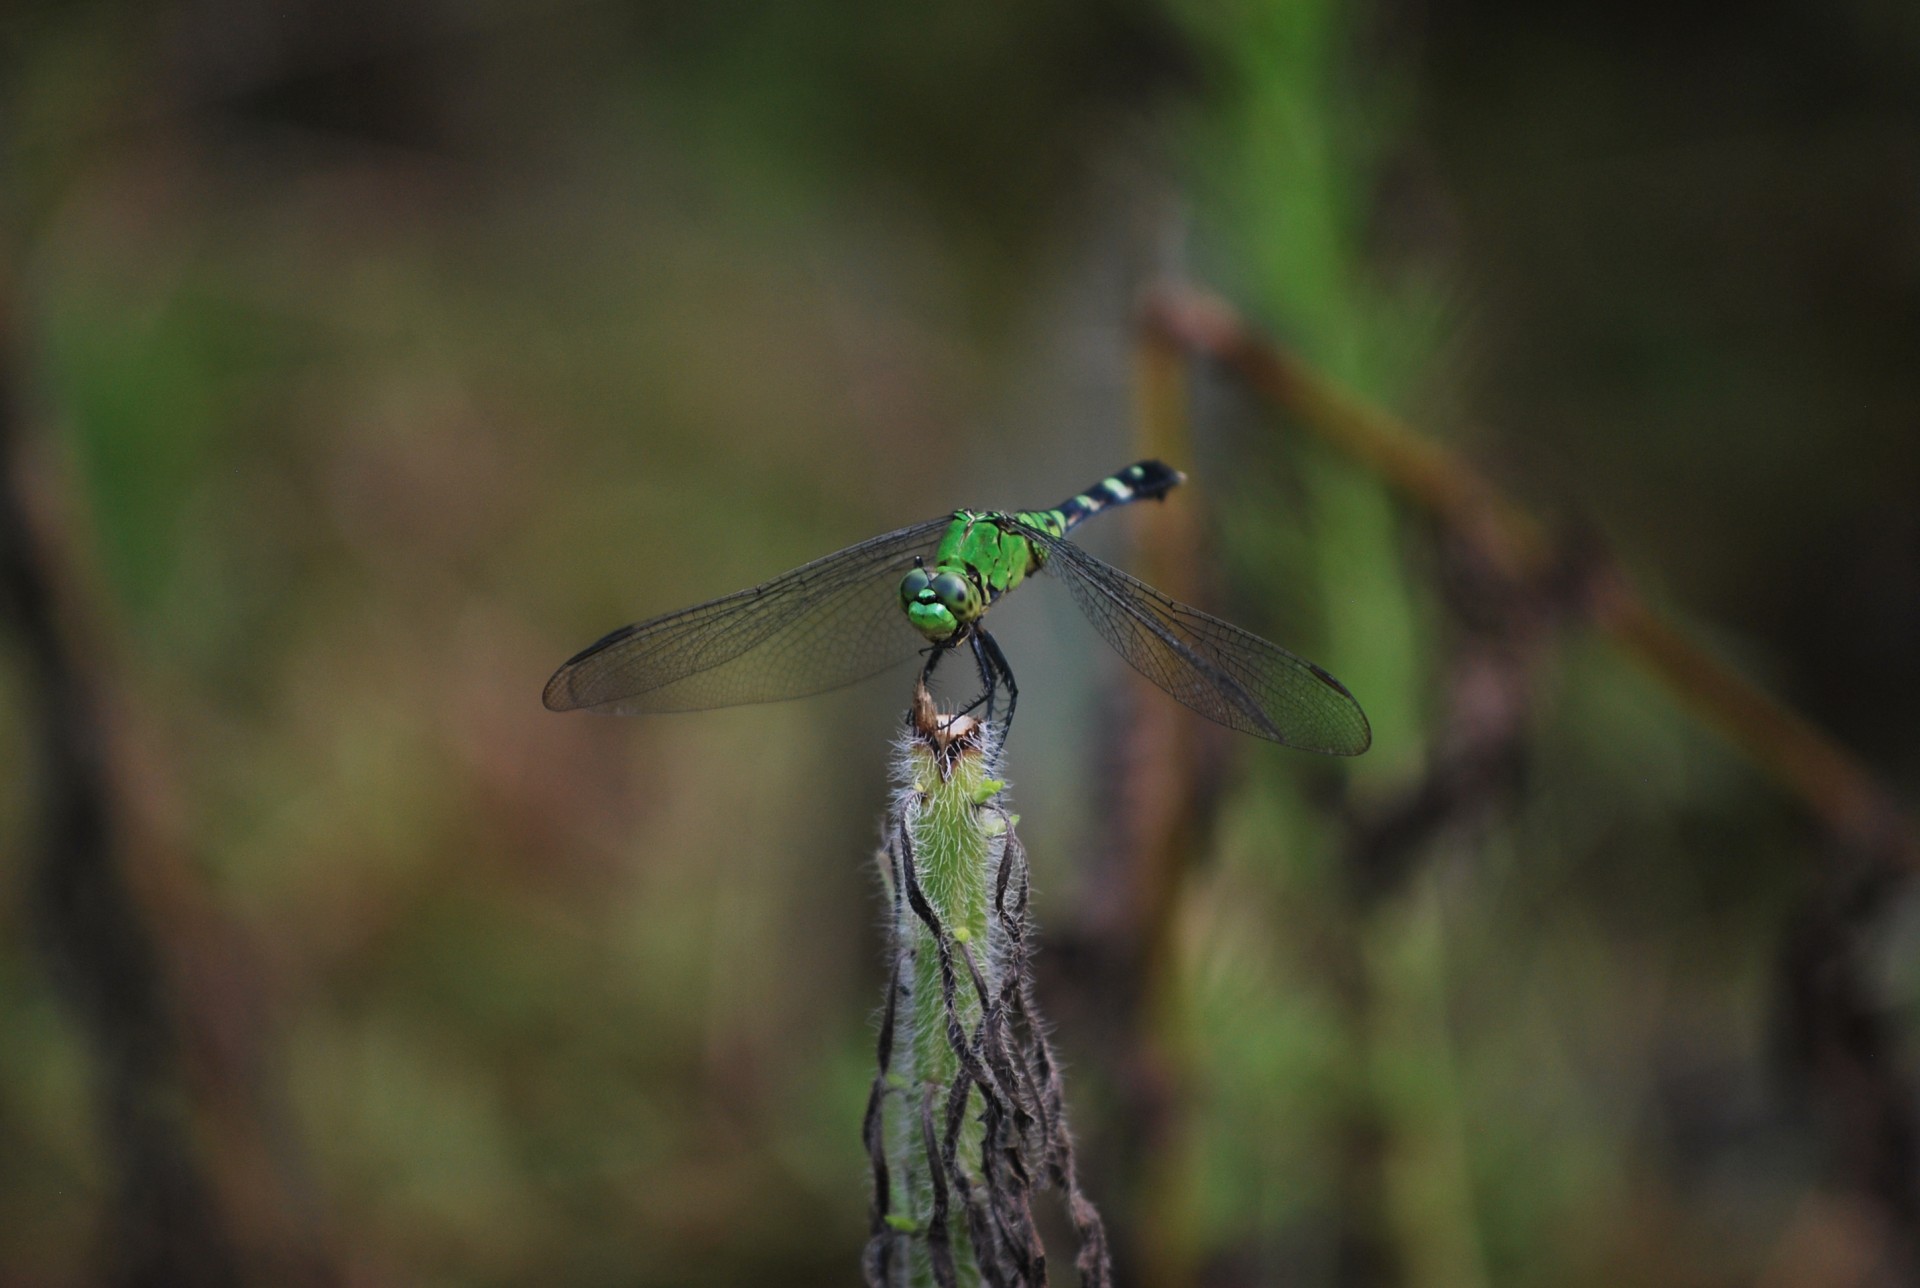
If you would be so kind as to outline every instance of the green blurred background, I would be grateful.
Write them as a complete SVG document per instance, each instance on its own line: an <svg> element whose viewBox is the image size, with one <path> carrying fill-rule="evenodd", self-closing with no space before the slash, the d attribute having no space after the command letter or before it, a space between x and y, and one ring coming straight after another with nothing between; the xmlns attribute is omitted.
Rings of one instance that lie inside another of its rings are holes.
<svg viewBox="0 0 1920 1288"><path fill-rule="evenodd" d="M1562 8L1509 1L839 5L25 1L0 32L0 236L29 500L54 553L64 626L101 701L122 864L159 950L195 1161L246 1283L848 1284L867 1225L860 1125L881 981L872 851L905 675L803 704L626 722L545 714L538 691L554 665L611 626L735 589L847 543L958 506L1048 505L1136 456L1134 307L1149 282L1184 273L1222 293L1324 371L1468 453L1518 497L1604 543L1685 623L1912 792L1920 734L1920 9L1876 0ZM1208 565L1174 588L1327 664L1368 706L1376 749L1346 765L1250 744L1224 747L1148 1003L1103 983L1095 935L1119 668L1059 595L1022 595L1002 636L1023 684L1012 762L1079 1136L1129 1284L1769 1284L1914 1282L1920 1204L1907 1050L1920 1000L1915 916L1898 884L1874 883L1863 914L1848 859L1789 800L1576 620L1540 647L1515 777L1431 838L1384 889L1354 894L1352 835L1418 787L1448 746L1448 678L1477 635L1430 525L1221 376L1193 381L1188 490ZM99 1064L50 979L28 890L38 763L12 638L0 665L0 1286L111 1280L116 1159L92 1097ZM1111 1032L1153 1033L1151 1129L1138 1122L1140 1066ZM1142 516L1126 514L1090 543L1133 565ZM1869 1042L1822 1046L1833 1007L1858 1006Z"/></svg>

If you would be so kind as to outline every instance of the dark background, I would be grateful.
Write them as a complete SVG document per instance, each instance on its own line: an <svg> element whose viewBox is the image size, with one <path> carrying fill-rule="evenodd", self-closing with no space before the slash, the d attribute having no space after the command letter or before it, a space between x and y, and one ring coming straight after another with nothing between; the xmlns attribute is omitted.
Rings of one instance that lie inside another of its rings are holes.
<svg viewBox="0 0 1920 1288"><path fill-rule="evenodd" d="M102 3L15 5L0 31L0 279L11 491L30 525L0 664L0 1285L167 1282L167 1265L251 1283L850 1283L867 1225L861 1116L881 977L871 853L905 675L807 703L628 722L548 715L537 698L551 667L611 626L735 589L854 540L953 508L1046 505L1145 452L1135 421L1135 306L1150 282L1183 275L1216 290L1322 371L1456 447L1582 547L1611 551L1665 613L1859 753L1897 796L1911 796L1920 736L1920 8L1894 3L1561 7L1513 3L933 6ZM1920 1243L1909 1050L1920 993L1912 909L1886 855L1833 835L1571 610L1534 587L1490 593L1448 534L1215 370L1195 368L1180 506L1200 525L1189 566L1171 568L1143 515L1104 520L1093 547L1328 665L1367 705L1377 746L1350 765L1232 742L1195 770L1202 814L1152 915L1165 951L1145 952L1105 913L1128 786L1101 748L1152 709L1058 595L1030 591L1004 609L1023 702L1010 762L1038 887L1043 991L1058 1021L1091 1193L1109 1212L1126 1284L1780 1284L1912 1282ZM1461 674L1479 659L1525 699L1488 780L1457 783ZM1381 829L1425 790L1444 808L1391 856Z"/></svg>

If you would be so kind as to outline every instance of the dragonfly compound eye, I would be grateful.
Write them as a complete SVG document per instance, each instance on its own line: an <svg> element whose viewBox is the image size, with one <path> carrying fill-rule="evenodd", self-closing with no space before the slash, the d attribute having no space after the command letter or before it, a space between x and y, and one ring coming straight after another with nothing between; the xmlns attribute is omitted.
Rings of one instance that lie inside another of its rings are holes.
<svg viewBox="0 0 1920 1288"><path fill-rule="evenodd" d="M933 578L931 586L940 603L958 616L970 605L975 593L973 587L966 579L955 573L943 573Z"/></svg>
<svg viewBox="0 0 1920 1288"><path fill-rule="evenodd" d="M917 601L922 593L930 583L930 577L924 569L916 568L907 573L903 579L900 588L900 597L903 605L910 605Z"/></svg>

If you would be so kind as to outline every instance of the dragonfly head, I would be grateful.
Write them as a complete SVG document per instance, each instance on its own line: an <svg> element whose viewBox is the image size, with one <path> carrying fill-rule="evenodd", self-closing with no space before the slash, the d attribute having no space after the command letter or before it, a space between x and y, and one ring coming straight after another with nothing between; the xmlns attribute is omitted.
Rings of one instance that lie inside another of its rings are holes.
<svg viewBox="0 0 1920 1288"><path fill-rule="evenodd" d="M921 565L906 573L900 588L901 603L911 624L931 641L938 643L950 639L965 626L979 617L983 608L981 592L971 579L956 571L935 569L931 573Z"/></svg>

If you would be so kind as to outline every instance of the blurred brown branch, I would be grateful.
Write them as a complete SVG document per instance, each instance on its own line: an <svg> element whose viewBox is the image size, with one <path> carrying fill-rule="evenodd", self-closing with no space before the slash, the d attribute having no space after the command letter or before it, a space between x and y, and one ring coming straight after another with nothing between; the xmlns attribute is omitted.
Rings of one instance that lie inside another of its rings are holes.
<svg viewBox="0 0 1920 1288"><path fill-rule="evenodd" d="M1083 956L1079 1033L1097 1033L1104 1062L1116 1072L1119 1109L1101 1134L1112 1170L1131 1182L1114 1188L1128 1207L1114 1226L1124 1244L1123 1262L1138 1283L1153 1286L1193 1283L1200 1251L1183 1199L1193 1147L1189 1119L1191 1072L1186 1066L1175 930L1192 864L1208 851L1222 769L1229 753L1223 728L1190 718L1138 675L1126 677L1127 701L1108 710L1103 737L1104 831L1076 944ZM1187 359L1161 346L1142 344L1135 348L1136 455L1178 462L1190 461ZM1205 535L1194 505L1147 506L1140 517L1135 560L1146 580L1183 600L1207 603Z"/></svg>
<svg viewBox="0 0 1920 1288"><path fill-rule="evenodd" d="M1471 638L1449 685L1450 714L1427 776L1372 820L1355 820L1346 866L1357 918L1403 879L1417 852L1441 832L1486 810L1511 782L1520 765L1530 662L1548 627L1587 621L1607 634L1681 705L1804 802L1828 831L1830 857L1782 954L1780 983L1787 1056L1827 1129L1834 1177L1848 1207L1870 1225L1854 1250L1904 1282L1916 1263L1916 1203L1911 1180L1915 1133L1905 1068L1860 965L1875 926L1920 855L1911 818L1867 769L1807 719L1737 673L1648 606L1621 570L1580 543L1554 540L1545 524L1510 500L1464 459L1315 371L1284 347L1250 329L1224 301L1192 288L1170 285L1150 298L1143 313L1142 344L1170 355L1218 362L1315 435L1375 473L1407 503L1437 520L1446 566L1467 577L1449 598ZM1341 1250L1345 1282L1382 1282L1392 1277L1391 1245L1379 1235L1375 1122L1363 1111L1352 1125L1351 1165L1362 1184L1345 1217L1353 1247ZM1359 956L1351 951L1344 970L1346 1011L1356 1034L1365 1034L1369 995Z"/></svg>
<svg viewBox="0 0 1920 1288"><path fill-rule="evenodd" d="M1173 283L1159 288L1143 307L1143 332L1148 338L1222 365L1318 437L1372 471L1408 503L1434 517L1452 533L1476 544L1493 565L1524 581L1556 562L1555 545L1542 522L1506 496L1460 456L1322 375L1278 343L1249 327L1225 300L1201 290ZM1621 570L1614 568L1595 580L1589 617L1681 704L1799 798L1845 843L1910 867L1920 862L1915 827L1903 809L1862 764L1801 715L1738 674L1650 607Z"/></svg>
<svg viewBox="0 0 1920 1288"><path fill-rule="evenodd" d="M1828 1168L1855 1219L1867 1225L1847 1241L1851 1249L1874 1249L1870 1257L1887 1282L1913 1282L1920 1273L1920 1128L1896 1014L1883 997L1872 959L1907 882L1906 875L1859 862L1864 856L1836 854L1830 874L1808 893L1786 929L1777 964L1775 1023L1790 1087L1828 1141Z"/></svg>
<svg viewBox="0 0 1920 1288"><path fill-rule="evenodd" d="M40 535L31 522L20 468L22 400L16 387L8 301L0 299L0 614L19 642L32 744L39 760L37 851L28 875L38 948L94 1055L99 1125L116 1175L111 1218L101 1246L104 1282L127 1286L238 1283L233 1249L196 1150L182 1083L179 1030L163 981L159 952L121 864L95 692L65 644L53 577Z"/></svg>

